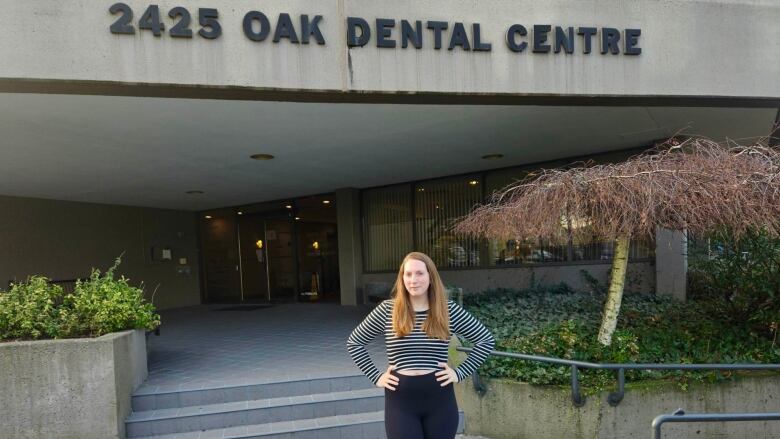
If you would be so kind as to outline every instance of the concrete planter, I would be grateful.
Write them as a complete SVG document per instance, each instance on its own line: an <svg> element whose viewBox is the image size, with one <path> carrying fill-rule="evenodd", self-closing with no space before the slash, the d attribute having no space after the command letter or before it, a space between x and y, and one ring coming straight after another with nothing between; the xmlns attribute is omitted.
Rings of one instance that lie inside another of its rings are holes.
<svg viewBox="0 0 780 439"><path fill-rule="evenodd" d="M125 437L124 421L131 410L131 394L146 378L148 373L144 330L131 330L89 339L50 340L0 343L0 438L56 438L101 439Z"/></svg>
<svg viewBox="0 0 780 439"><path fill-rule="evenodd" d="M475 392L470 378L455 387L459 407L465 412L465 432L497 439L602 439L651 437L651 422L658 414L668 414L681 407L688 412L780 412L780 375L759 375L739 378L735 382L693 385L685 392L671 382L638 383L627 389L624 400L616 407L611 407L606 400L607 392L589 397L583 407L575 408L570 401L570 388L562 386L538 386L499 379L482 379L488 389L483 398ZM663 427L664 437L679 439L708 438L780 438L780 422L733 422L729 423L668 424Z"/></svg>

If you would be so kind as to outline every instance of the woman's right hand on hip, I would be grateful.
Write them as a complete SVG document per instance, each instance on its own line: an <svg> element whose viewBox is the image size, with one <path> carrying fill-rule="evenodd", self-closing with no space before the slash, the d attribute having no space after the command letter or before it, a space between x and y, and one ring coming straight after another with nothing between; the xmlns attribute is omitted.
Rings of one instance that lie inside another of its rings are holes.
<svg viewBox="0 0 780 439"><path fill-rule="evenodd" d="M398 377L391 374L390 371L396 369L396 365L390 365L385 373L382 374L376 384L377 387L382 387L394 391L396 388L392 386L397 386L399 381Z"/></svg>

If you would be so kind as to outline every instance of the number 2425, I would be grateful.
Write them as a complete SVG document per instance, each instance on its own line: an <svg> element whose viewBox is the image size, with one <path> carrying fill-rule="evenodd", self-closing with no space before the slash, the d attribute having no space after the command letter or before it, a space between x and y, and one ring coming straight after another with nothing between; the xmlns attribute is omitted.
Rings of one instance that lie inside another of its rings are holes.
<svg viewBox="0 0 780 439"><path fill-rule="evenodd" d="M109 9L110 14L122 14L110 27L111 33L120 34L135 34L135 29L132 23L133 19L133 11L126 3L115 3ZM201 28L197 33L202 37L208 39L216 39L221 35L222 29L218 21L218 10L209 8L199 8L198 12ZM191 16L187 9L179 6L170 10L168 15L171 19L178 20L169 31L171 37L192 38L192 32L190 28ZM165 29L165 25L161 20L158 5L150 5L146 10L138 22L138 28L152 31L155 36L160 36Z"/></svg>

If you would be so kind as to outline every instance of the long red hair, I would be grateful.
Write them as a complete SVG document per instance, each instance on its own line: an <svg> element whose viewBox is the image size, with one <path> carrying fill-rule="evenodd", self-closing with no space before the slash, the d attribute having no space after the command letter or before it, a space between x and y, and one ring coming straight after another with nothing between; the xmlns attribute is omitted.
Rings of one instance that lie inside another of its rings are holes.
<svg viewBox="0 0 780 439"><path fill-rule="evenodd" d="M397 278L391 296L394 300L392 319L393 330L398 337L407 336L412 332L415 320L415 315L409 294L404 283L404 272L407 261L412 260L417 260L424 263L429 274L430 284L427 292L429 305L428 315L423 325L422 329L429 337L444 340L449 340L451 335L449 329L449 319L446 292L440 276L432 259L424 253L418 252L411 252L405 256L400 266Z"/></svg>

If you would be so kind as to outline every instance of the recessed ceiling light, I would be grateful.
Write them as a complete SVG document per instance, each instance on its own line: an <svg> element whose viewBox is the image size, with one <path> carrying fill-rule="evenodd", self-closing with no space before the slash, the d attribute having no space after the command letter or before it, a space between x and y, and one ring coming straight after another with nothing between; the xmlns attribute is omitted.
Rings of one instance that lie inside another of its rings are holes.
<svg viewBox="0 0 780 439"><path fill-rule="evenodd" d="M295 217L295 220L300 220L300 217Z"/></svg>
<svg viewBox="0 0 780 439"><path fill-rule="evenodd" d="M490 160L493 159L500 159L504 157L503 154L490 154L482 156L482 159Z"/></svg>
<svg viewBox="0 0 780 439"><path fill-rule="evenodd" d="M208 219L212 219L212 216L210 215L205 215L205 216L204 218Z"/></svg>
<svg viewBox="0 0 780 439"><path fill-rule="evenodd" d="M425 189L421 187L416 189L418 190L416 191L420 192L423 192Z"/></svg>
<svg viewBox="0 0 780 439"><path fill-rule="evenodd" d="M322 203L325 204L330 204L330 200L323 200Z"/></svg>
<svg viewBox="0 0 780 439"><path fill-rule="evenodd" d="M202 194L205 192L201 190L189 190L184 193L189 194Z"/></svg>
<svg viewBox="0 0 780 439"><path fill-rule="evenodd" d="M254 154L249 157L255 160L259 160L263 161L270 160L274 159L274 156L269 154Z"/></svg>
<svg viewBox="0 0 780 439"><path fill-rule="evenodd" d="M478 181L476 180L472 180L468 182L469 184L470 185L474 186L478 184Z"/></svg>
<svg viewBox="0 0 780 439"><path fill-rule="evenodd" d="M238 211L237 214L239 215L243 215L243 212L242 211Z"/></svg>

